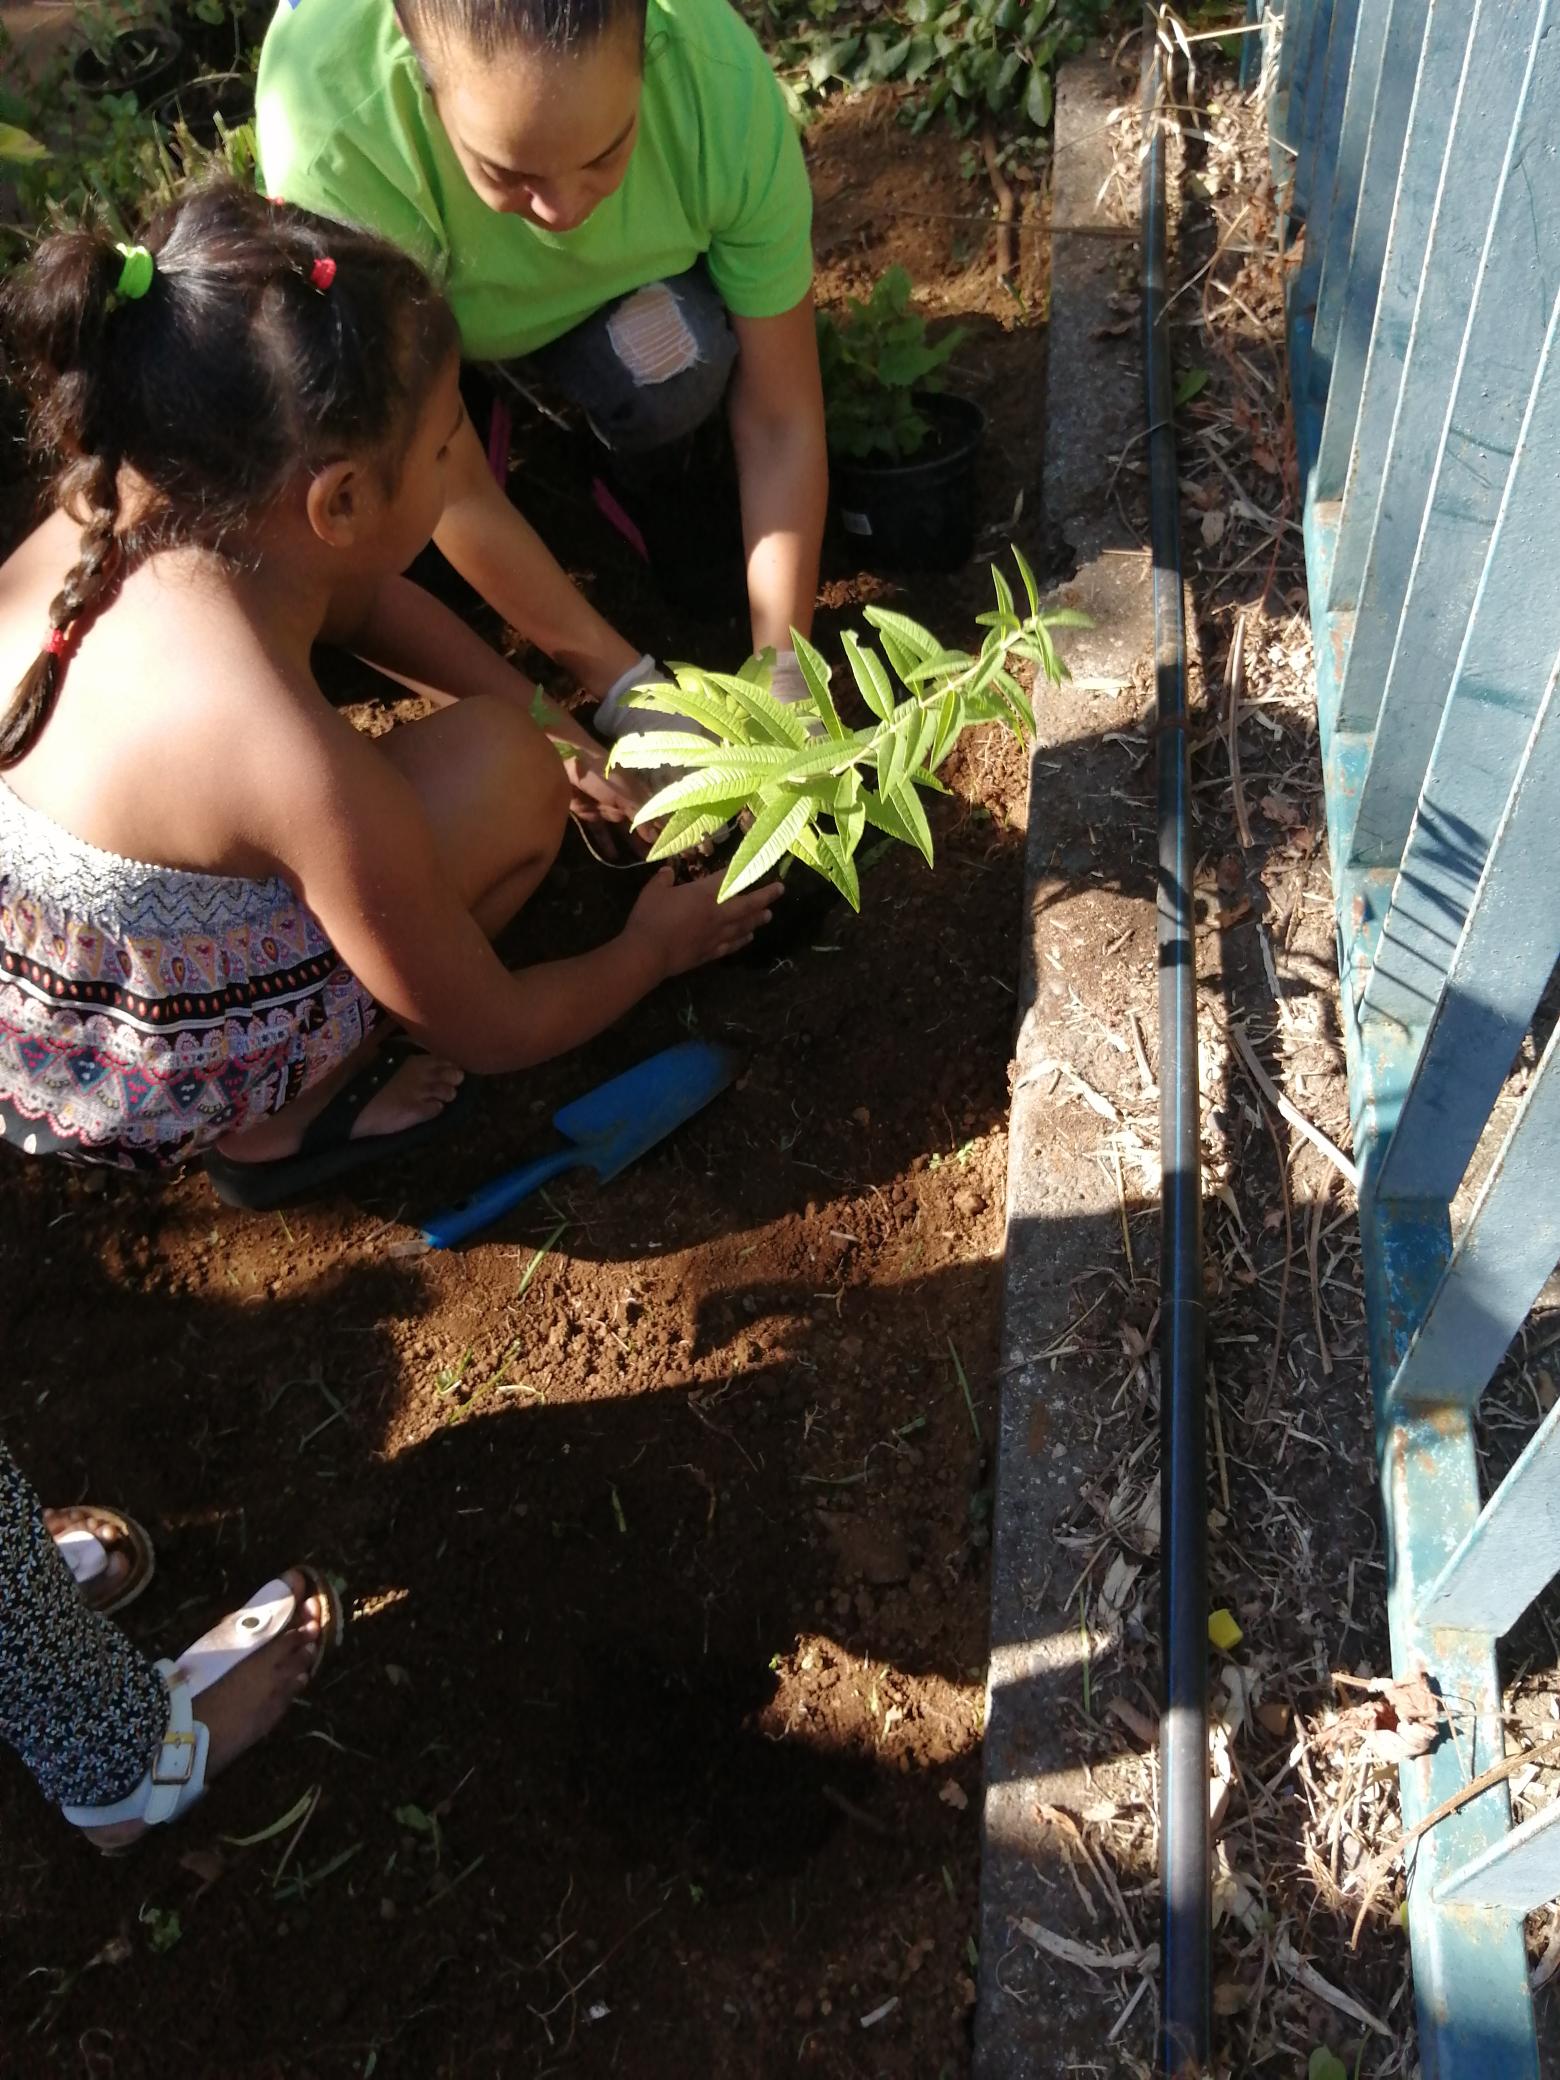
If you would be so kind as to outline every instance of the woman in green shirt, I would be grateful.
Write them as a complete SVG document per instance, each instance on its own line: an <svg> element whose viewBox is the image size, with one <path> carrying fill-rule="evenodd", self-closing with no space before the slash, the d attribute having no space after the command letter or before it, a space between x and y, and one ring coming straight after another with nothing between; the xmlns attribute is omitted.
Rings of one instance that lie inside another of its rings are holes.
<svg viewBox="0 0 1560 2080"><path fill-rule="evenodd" d="M827 488L822 399L811 303L810 195L799 144L763 52L728 0L282 0L261 55L257 121L265 186L288 201L374 228L412 252L446 289L468 359L530 368L580 403L615 462L608 481L635 486L636 520L654 544L688 522L667 463L725 402L736 459L753 645L777 650L776 692L801 691L788 631L810 630ZM502 490L468 419L450 465L450 497L435 539L451 564L509 621L600 698L609 732L621 697L649 660L585 601Z"/></svg>

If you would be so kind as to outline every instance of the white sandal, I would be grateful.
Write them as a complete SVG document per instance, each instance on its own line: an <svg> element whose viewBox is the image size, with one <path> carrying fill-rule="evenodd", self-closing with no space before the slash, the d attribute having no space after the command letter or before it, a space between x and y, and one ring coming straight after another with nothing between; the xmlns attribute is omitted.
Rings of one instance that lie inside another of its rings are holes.
<svg viewBox="0 0 1560 2080"><path fill-rule="evenodd" d="M209 1740L208 1728L193 1716L193 1700L292 1626L301 1601L284 1579L274 1577L239 1610L227 1615L174 1661L163 1659L155 1664L169 1692L169 1725L147 1775L125 1798L107 1806L62 1805L63 1817L79 1828L102 1829L133 1821L156 1827L179 1816L203 1796ZM304 1596L319 1596L328 1607L310 1680L318 1673L328 1648L338 1645L344 1626L341 1602L332 1584L314 1569L298 1567L305 1580Z"/></svg>
<svg viewBox="0 0 1560 2080"><path fill-rule="evenodd" d="M150 1536L136 1520L115 1509L86 1505L73 1505L47 1512L55 1520L48 1530L80 1593L91 1609L106 1617L122 1611L143 1594L155 1575L155 1554ZM110 1587L104 1580L114 1549L125 1552L129 1566L117 1585ZM111 1535L108 1544L91 1525L102 1524Z"/></svg>

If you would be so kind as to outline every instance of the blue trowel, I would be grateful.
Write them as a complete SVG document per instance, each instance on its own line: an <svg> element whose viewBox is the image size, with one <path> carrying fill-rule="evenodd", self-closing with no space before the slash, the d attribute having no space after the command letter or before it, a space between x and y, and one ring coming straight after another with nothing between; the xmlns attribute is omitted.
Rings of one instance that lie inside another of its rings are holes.
<svg viewBox="0 0 1560 2080"><path fill-rule="evenodd" d="M559 1110L551 1123L568 1145L504 1173L456 1207L433 1217L411 1243L398 1246L398 1255L424 1248L448 1249L490 1225L558 1175L577 1168L591 1168L605 1184L712 1101L739 1073L742 1058L732 1049L706 1042L688 1042L666 1049Z"/></svg>

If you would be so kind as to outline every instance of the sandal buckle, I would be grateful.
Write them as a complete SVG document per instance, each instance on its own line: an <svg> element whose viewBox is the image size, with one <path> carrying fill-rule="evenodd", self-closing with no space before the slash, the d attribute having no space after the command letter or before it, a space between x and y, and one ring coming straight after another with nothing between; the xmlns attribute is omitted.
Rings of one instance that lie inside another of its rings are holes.
<svg viewBox="0 0 1560 2080"><path fill-rule="evenodd" d="M193 1730L181 1731L170 1730L164 1736L151 1768L151 1780L154 1785L180 1789L191 1781L195 1771L197 1756L197 1736ZM181 1774L164 1773L163 1754L170 1748L176 1748L182 1751L184 1766Z"/></svg>

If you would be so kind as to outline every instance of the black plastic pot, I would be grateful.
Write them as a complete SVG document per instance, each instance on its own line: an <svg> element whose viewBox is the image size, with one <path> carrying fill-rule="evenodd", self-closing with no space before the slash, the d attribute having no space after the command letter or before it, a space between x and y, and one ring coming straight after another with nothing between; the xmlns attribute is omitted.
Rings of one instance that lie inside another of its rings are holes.
<svg viewBox="0 0 1560 2080"><path fill-rule="evenodd" d="M159 124L171 133L182 123L198 145L213 150L219 142L218 117L229 132L250 120L254 112L254 79L250 74L232 73L205 75L183 84L157 102L154 113ZM178 157L176 138L169 139Z"/></svg>
<svg viewBox="0 0 1560 2080"><path fill-rule="evenodd" d="M88 94L133 93L143 100L167 88L176 77L184 56L183 40L171 29L162 24L144 23L117 32L102 46L102 54L90 46L79 49L72 62L72 74L78 85Z"/></svg>
<svg viewBox="0 0 1560 2080"><path fill-rule="evenodd" d="M914 401L933 428L919 453L905 460L830 457L831 497L838 525L868 568L947 571L963 565L973 549L976 468L987 421L982 408L966 398L946 393L918 393Z"/></svg>

